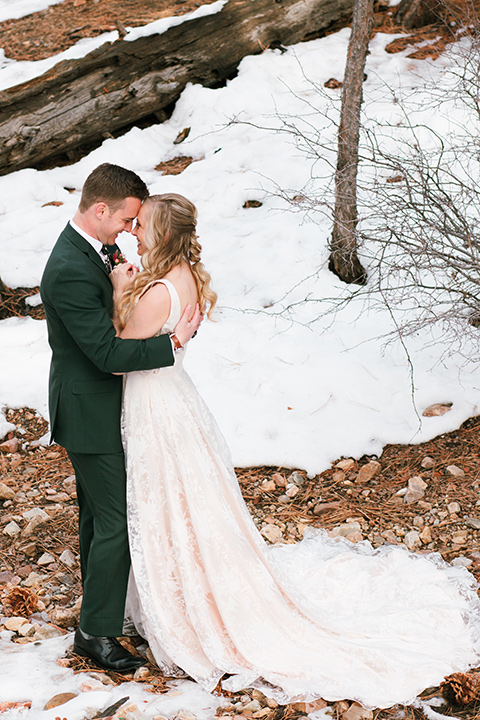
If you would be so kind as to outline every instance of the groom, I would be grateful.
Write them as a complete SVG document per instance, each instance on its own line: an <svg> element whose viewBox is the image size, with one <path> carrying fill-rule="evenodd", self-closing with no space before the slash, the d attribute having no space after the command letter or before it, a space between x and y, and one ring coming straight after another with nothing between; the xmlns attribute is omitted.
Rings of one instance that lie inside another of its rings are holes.
<svg viewBox="0 0 480 720"><path fill-rule="evenodd" d="M126 475L120 428L122 393L122 376L113 374L168 366L174 364L174 352L192 337L200 322L198 307L190 322L185 312L171 336L164 335L146 340L119 339L111 321L113 308L112 287L109 277L117 235L123 231L129 231L143 201L149 194L146 185L135 173L119 166L105 163L95 169L85 181L78 210L61 234L48 260L41 283L41 294L45 310L52 356L49 386L49 405L52 438L66 449L75 471L79 506L79 529L83 598L79 628L75 632L74 652L91 658L102 667L128 673L144 664L143 659L131 655L116 639L122 632L127 583L130 565L126 518Z"/></svg>

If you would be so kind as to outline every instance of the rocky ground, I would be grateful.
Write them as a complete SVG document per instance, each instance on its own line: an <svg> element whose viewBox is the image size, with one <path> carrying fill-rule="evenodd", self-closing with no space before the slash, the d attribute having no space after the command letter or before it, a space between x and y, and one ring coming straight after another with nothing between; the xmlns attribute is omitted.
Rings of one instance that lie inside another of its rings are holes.
<svg viewBox="0 0 480 720"><path fill-rule="evenodd" d="M402 544L416 552L439 552L448 561L466 566L480 580L480 418L472 418L458 430L417 446L387 446L381 457L344 458L316 477L308 478L303 471L266 467L239 469L238 474L243 494L258 527L267 542L297 542L309 526L325 528L332 536L343 536L353 543L369 540L375 547L387 543ZM17 427L0 445L0 628L13 632L11 642L26 643L68 632L77 625L81 601L77 524L78 509L72 469L63 448L37 444L47 431L47 424L36 412L28 409L10 409L6 418ZM298 717L327 704L278 706L255 691L233 695L230 704L219 711L220 715L241 714L243 718L265 718L269 720ZM61 663L85 674L84 692L98 688L98 684L120 683L124 677L101 671L85 660L70 654ZM149 665L137 672L136 680L146 684L154 693L167 691L166 681L149 655ZM371 720L374 715L347 701L330 705L332 714L343 720ZM465 705L445 705L444 712L473 719L477 714L477 700ZM131 649L141 643L141 638L131 637L123 640ZM376 713L376 717L385 717L400 709ZM406 715L419 714L418 710L405 708ZM432 412L444 412L449 406L439 406ZM124 707L118 710L117 717L126 712Z"/></svg>

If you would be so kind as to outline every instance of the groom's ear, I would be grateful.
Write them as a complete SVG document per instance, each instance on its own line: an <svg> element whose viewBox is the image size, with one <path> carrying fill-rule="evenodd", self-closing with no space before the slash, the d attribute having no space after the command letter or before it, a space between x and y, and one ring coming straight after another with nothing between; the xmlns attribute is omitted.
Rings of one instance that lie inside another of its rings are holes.
<svg viewBox="0 0 480 720"><path fill-rule="evenodd" d="M100 201L94 204L94 213L97 219L101 220L107 211L108 207L106 203L102 201Z"/></svg>

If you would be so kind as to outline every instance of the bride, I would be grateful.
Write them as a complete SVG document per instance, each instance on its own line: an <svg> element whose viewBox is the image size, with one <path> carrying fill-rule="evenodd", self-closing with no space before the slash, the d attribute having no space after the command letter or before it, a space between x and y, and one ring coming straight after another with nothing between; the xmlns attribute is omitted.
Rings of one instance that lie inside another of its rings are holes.
<svg viewBox="0 0 480 720"><path fill-rule="evenodd" d="M241 495L228 450L214 420L183 367L184 348L177 349L174 367L130 373L125 376L123 426L128 482L128 513L132 566L127 612L141 635L146 639L159 666L170 676L182 670L210 691L224 675L223 687L231 691L254 686L281 702L320 698L332 701L347 698L375 708L410 702L425 687L438 685L445 675L480 664L480 608L474 577L463 568L449 566L438 554L416 555L399 546L385 546L375 550L366 542L354 545L343 539L331 539L323 531L311 529L297 545L267 546L256 528ZM148 197L140 210L135 231L143 267L141 273L119 265L112 273L118 334L124 338L143 338L172 331L185 306L199 304L208 315L217 300L201 262L194 204L178 194L165 194Z"/></svg>

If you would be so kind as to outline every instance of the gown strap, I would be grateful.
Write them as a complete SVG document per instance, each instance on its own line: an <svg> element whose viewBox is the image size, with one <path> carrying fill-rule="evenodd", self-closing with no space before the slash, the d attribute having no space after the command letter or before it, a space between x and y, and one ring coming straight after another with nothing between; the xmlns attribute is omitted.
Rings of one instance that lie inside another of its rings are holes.
<svg viewBox="0 0 480 720"><path fill-rule="evenodd" d="M169 315L162 329L162 332L171 332L180 318L182 313L182 310L180 298L175 286L170 280L164 278L162 279L156 279L149 282L143 290L139 297L139 300L152 286L159 284L164 284L168 291L170 296L171 306Z"/></svg>

